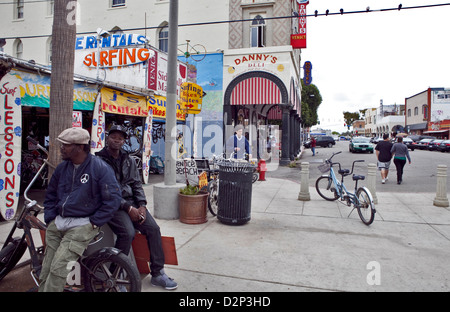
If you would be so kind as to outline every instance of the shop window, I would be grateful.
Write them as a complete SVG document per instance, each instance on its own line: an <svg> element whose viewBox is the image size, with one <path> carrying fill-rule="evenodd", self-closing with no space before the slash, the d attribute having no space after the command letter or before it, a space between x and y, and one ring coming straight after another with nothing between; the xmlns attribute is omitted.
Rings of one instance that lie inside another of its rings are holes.
<svg viewBox="0 0 450 312"><path fill-rule="evenodd" d="M158 39L159 49L164 52L168 52L168 26L166 25L162 27L164 28L160 28Z"/></svg>
<svg viewBox="0 0 450 312"><path fill-rule="evenodd" d="M264 18L259 15L257 15L253 20L250 29L250 43L251 47L264 47L265 45L265 22Z"/></svg>

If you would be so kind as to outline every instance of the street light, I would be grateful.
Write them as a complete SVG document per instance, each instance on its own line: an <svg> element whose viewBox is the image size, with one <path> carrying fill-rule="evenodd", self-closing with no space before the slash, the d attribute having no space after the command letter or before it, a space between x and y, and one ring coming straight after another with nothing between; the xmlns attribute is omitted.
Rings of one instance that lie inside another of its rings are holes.
<svg viewBox="0 0 450 312"><path fill-rule="evenodd" d="M100 53L100 45L102 38L105 38L110 36L110 34L109 32L104 30L101 28L97 28L97 45L96 68L96 79L99 80L99 71Z"/></svg>

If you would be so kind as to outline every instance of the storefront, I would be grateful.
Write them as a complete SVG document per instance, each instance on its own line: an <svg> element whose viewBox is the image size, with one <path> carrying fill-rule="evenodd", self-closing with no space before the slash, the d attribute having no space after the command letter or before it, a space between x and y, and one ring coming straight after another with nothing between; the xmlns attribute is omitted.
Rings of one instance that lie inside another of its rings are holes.
<svg viewBox="0 0 450 312"><path fill-rule="evenodd" d="M292 58L292 46L271 48L260 48L256 54L254 49L239 49L227 51L224 57L224 123L228 126L225 132L224 141L233 134L233 126L242 125L248 129L249 142L252 146L252 154L262 158L268 142L273 135L269 130L269 125L280 125L282 137L276 138L281 144L281 155L280 164L288 164L300 150L300 119L301 113L299 76Z"/></svg>

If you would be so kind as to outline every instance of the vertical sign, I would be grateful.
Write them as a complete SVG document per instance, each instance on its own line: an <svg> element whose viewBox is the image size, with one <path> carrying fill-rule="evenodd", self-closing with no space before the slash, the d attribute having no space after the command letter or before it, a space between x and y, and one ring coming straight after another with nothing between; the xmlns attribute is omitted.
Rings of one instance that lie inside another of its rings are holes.
<svg viewBox="0 0 450 312"><path fill-rule="evenodd" d="M20 185L20 181L22 130L21 98L19 85L19 81L15 76L8 74L0 81L0 211L4 219L9 220L14 217L17 207L19 199Z"/></svg>
<svg viewBox="0 0 450 312"><path fill-rule="evenodd" d="M91 153L94 154L102 149L105 145L105 115L102 109L101 104L101 94L102 93L98 92L95 104L93 115L92 125L91 132Z"/></svg>
<svg viewBox="0 0 450 312"><path fill-rule="evenodd" d="M309 0L296 0L299 5L299 27L298 34L295 34L291 35L291 45L292 45L294 49L299 49L306 48L306 26L307 18L306 7L309 3Z"/></svg>
<svg viewBox="0 0 450 312"><path fill-rule="evenodd" d="M151 152L152 132L153 113L151 109L150 109L147 118L146 116L145 127L145 131L143 137L143 148L144 146L142 157L142 169L143 179L144 185L148 183L150 163Z"/></svg>

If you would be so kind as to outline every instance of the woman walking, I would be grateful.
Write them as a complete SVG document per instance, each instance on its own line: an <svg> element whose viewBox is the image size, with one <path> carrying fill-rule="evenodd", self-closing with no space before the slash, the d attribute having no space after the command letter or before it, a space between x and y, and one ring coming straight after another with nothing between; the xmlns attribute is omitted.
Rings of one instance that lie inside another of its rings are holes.
<svg viewBox="0 0 450 312"><path fill-rule="evenodd" d="M406 163L406 159L408 159L410 165L411 163L411 159L409 153L408 148L404 143L403 145L403 140L402 136L397 138L397 143L394 144L391 149L391 153L394 159L394 163L396 167L397 173L397 184L401 184L402 182L403 169Z"/></svg>

